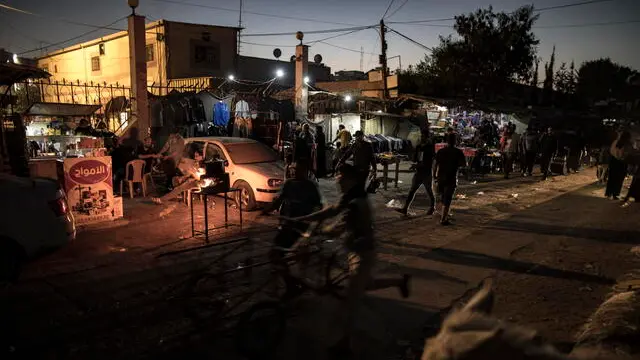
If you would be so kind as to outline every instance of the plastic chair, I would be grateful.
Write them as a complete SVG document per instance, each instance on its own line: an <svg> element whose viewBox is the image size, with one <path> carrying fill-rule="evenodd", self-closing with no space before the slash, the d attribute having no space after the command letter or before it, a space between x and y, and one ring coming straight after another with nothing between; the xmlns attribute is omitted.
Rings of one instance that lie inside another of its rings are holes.
<svg viewBox="0 0 640 360"><path fill-rule="evenodd" d="M125 177L120 184L120 197L123 193L123 185L125 181L128 183L130 198L134 197L134 183L140 183L142 187L143 196L146 197L146 184L144 170L146 164L144 160L133 160L126 163ZM132 174L131 175L130 170L133 170Z"/></svg>

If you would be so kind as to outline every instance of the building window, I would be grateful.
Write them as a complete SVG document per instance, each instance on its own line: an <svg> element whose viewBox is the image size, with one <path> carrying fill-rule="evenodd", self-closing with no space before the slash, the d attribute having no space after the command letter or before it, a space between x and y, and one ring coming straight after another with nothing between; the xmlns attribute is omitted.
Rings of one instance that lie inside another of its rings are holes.
<svg viewBox="0 0 640 360"><path fill-rule="evenodd" d="M58 70L57 65L54 64L54 73L58 73Z"/></svg>
<svg viewBox="0 0 640 360"><path fill-rule="evenodd" d="M91 67L92 71L100 71L100 58L97 56L95 56L91 58Z"/></svg>
<svg viewBox="0 0 640 360"><path fill-rule="evenodd" d="M145 46L146 58L146 62L150 62L155 61L155 49L153 44L149 44Z"/></svg>
<svg viewBox="0 0 640 360"><path fill-rule="evenodd" d="M102 43L100 44L99 45L99 55L101 56L105 55L105 45L106 44Z"/></svg>
<svg viewBox="0 0 640 360"><path fill-rule="evenodd" d="M194 55L193 59L196 66L201 67L205 66L211 68L218 69L220 65L220 59L219 48L218 46L204 45L195 45L194 48Z"/></svg>

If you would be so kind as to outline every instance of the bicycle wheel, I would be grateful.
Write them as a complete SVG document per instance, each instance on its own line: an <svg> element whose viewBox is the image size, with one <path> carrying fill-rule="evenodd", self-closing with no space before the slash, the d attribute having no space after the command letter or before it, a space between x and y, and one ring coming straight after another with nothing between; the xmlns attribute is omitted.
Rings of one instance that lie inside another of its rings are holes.
<svg viewBox="0 0 640 360"><path fill-rule="evenodd" d="M182 301L182 306L186 314L193 320L200 323L206 320L213 320L223 318L227 303L225 287L220 276L216 276L212 274L206 273L204 274L199 274L189 279L185 285L185 289L181 297Z"/></svg>
<svg viewBox="0 0 640 360"><path fill-rule="evenodd" d="M283 338L286 324L285 310L280 303L273 301L266 301L253 305L251 308L241 315L237 325L236 338L235 337L237 351L242 355L250 359L259 359L270 358Z"/></svg>
<svg viewBox="0 0 640 360"><path fill-rule="evenodd" d="M328 288L338 289L342 287L342 283L348 278L350 269L349 268L349 262L346 254L340 251L333 251L327 258L325 265L325 269L324 276L325 286Z"/></svg>

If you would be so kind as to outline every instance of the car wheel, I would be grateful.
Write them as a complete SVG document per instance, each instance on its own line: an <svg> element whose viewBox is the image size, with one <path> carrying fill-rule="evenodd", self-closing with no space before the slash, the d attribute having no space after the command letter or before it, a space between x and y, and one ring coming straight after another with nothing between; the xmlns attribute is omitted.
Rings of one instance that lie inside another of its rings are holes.
<svg viewBox="0 0 640 360"><path fill-rule="evenodd" d="M242 204L242 209L245 211L251 211L256 209L256 202L254 193L250 185L243 181L239 181L233 186L240 190L236 192L235 199L236 203L239 207L240 201Z"/></svg>
<svg viewBox="0 0 640 360"><path fill-rule="evenodd" d="M15 242L9 239L0 239L0 288L5 286L10 283L14 282L18 279L24 258L25 258L23 249Z"/></svg>

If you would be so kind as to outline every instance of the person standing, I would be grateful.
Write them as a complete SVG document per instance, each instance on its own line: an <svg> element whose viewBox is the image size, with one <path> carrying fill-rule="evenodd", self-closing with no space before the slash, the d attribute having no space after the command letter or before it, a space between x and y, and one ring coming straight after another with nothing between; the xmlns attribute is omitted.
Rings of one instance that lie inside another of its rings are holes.
<svg viewBox="0 0 640 360"><path fill-rule="evenodd" d="M550 171L550 167L552 159L557 150L558 145L556 137L553 133L553 130L550 126L542 137L540 143L541 156L540 163L541 171L543 175L543 180L546 180L549 175Z"/></svg>
<svg viewBox="0 0 640 360"><path fill-rule="evenodd" d="M324 130L322 126L318 125L316 128L315 140L316 148L316 177L321 178L325 177L327 173L326 164L327 166L326 153L326 140Z"/></svg>
<svg viewBox="0 0 640 360"><path fill-rule="evenodd" d="M342 157L348 148L351 142L352 138L351 133L347 130L343 124L338 125L338 131L336 137L331 143L337 143L337 147L336 151L332 160L332 176L335 175L335 170L339 161Z"/></svg>
<svg viewBox="0 0 640 360"><path fill-rule="evenodd" d="M466 166L466 159L462 150L456 147L457 138L455 134L449 134L447 138L447 145L438 151L435 158L435 162L434 173L437 183L438 192L442 203L442 210L441 225L450 225L449 214L450 207L457 185L457 180L459 168Z"/></svg>
<svg viewBox="0 0 640 360"><path fill-rule="evenodd" d="M184 138L181 136L179 127L175 127L159 153L164 154L163 161L163 170L166 176L166 188L170 190L173 186L172 181L177 172L176 171L177 164L179 164L183 154L185 145Z"/></svg>
<svg viewBox="0 0 640 360"><path fill-rule="evenodd" d="M419 188L424 185L424 187L430 200L430 207L426 215L432 215L434 212L435 204L435 200L432 187L432 174L433 160L435 156L435 146L428 127L427 127L422 130L420 143L416 147L414 155L414 159L416 170L412 179L412 184L403 208L399 209L402 214L407 215L410 206L414 199L416 193Z"/></svg>
<svg viewBox="0 0 640 360"><path fill-rule="evenodd" d="M523 135L523 141L522 141L524 153L525 161L525 168L523 171L525 172L524 176L532 176L534 166L537 153L538 153L538 137L535 131L529 126Z"/></svg>
<svg viewBox="0 0 640 360"><path fill-rule="evenodd" d="M599 151L597 165L597 176L599 184L606 184L607 182L609 169L608 169L610 161L610 146L602 146Z"/></svg>
<svg viewBox="0 0 640 360"><path fill-rule="evenodd" d="M503 138L501 141L501 151L503 159L504 174L504 178L508 179L513 167L514 158L516 153L517 145L517 141L514 142L514 138L515 134L511 131L511 128L507 126L504 130Z"/></svg>
<svg viewBox="0 0 640 360"><path fill-rule="evenodd" d="M631 134L627 131L625 131L620 133L617 139L610 147L610 155L611 155L609 167L609 175L605 192L605 197L617 200L621 192L622 187L627 171L627 165L625 160L631 148Z"/></svg>
<svg viewBox="0 0 640 360"><path fill-rule="evenodd" d="M365 140L363 131L358 130L355 134L355 142L346 151L338 163L338 167L351 157L353 157L353 165L360 175L360 183L364 190L367 179L371 173L373 179L376 179L377 163L374 151L371 143Z"/></svg>

